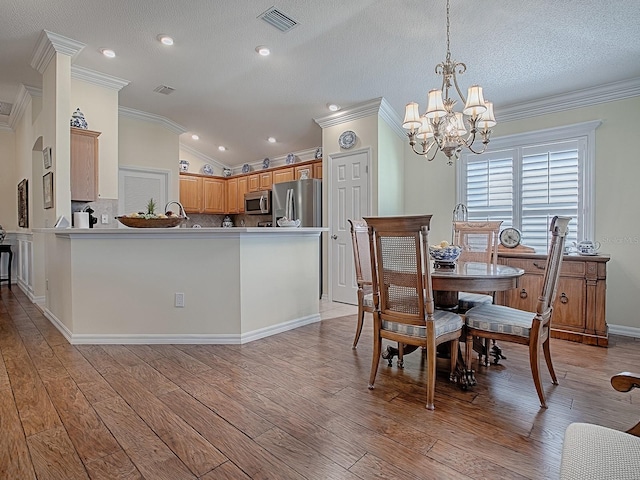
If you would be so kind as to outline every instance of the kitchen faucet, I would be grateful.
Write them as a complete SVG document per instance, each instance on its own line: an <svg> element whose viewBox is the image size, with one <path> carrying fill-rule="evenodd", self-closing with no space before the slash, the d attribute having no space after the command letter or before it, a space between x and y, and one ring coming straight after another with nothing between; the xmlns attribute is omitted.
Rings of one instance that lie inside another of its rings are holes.
<svg viewBox="0 0 640 480"><path fill-rule="evenodd" d="M178 215L182 217L186 220L190 219L189 218L186 214L186 213L183 206L182 205L179 201L169 201L165 206L165 212L166 214L169 205L174 203L178 205L180 209ZM181 226L182 227L184 226L184 222Z"/></svg>

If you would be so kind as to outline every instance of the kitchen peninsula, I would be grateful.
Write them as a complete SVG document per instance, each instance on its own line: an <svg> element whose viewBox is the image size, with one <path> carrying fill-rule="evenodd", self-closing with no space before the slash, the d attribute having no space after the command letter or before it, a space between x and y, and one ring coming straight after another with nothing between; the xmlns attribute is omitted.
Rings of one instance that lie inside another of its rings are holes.
<svg viewBox="0 0 640 480"><path fill-rule="evenodd" d="M273 228L59 229L42 229L37 232L45 236L46 294L45 314L72 344L95 343L244 343L304 325L319 321L320 235L326 228L278 228Z"/></svg>

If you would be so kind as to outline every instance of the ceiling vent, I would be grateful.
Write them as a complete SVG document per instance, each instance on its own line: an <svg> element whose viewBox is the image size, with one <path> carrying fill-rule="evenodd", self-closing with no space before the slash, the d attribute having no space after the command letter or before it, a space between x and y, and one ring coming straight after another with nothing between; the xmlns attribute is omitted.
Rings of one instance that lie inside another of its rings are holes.
<svg viewBox="0 0 640 480"><path fill-rule="evenodd" d="M11 110L12 108L12 104L5 102L0 102L0 115L10 115Z"/></svg>
<svg viewBox="0 0 640 480"><path fill-rule="evenodd" d="M286 32L290 30L295 27L298 23L287 15L273 7L272 7L257 17L262 19L282 32Z"/></svg>
<svg viewBox="0 0 640 480"><path fill-rule="evenodd" d="M166 95L168 95L175 91L175 89L171 87L163 85L160 85L154 89L154 92L160 93Z"/></svg>

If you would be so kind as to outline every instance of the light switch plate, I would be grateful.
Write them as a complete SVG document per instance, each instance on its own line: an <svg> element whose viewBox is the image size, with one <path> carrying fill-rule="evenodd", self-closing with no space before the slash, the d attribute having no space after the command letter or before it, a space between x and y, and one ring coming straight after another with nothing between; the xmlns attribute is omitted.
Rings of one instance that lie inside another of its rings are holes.
<svg viewBox="0 0 640 480"><path fill-rule="evenodd" d="M102 214L101 217L101 223L104 224L108 224L109 222L108 214Z"/></svg>

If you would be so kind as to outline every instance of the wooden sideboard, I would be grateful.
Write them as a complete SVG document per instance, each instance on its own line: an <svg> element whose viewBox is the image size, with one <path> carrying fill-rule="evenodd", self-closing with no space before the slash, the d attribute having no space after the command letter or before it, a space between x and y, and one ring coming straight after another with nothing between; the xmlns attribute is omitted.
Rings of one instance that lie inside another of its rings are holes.
<svg viewBox="0 0 640 480"><path fill-rule="evenodd" d="M608 346L608 327L606 321L606 283L608 255L583 256L577 255L564 255L551 324L551 337L593 345ZM541 291L546 262L546 255L526 253L512 253L501 250L498 263L525 269L525 273L520 279L518 288L507 292L497 292L496 297L497 303L524 310L535 311L538 297Z"/></svg>

